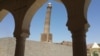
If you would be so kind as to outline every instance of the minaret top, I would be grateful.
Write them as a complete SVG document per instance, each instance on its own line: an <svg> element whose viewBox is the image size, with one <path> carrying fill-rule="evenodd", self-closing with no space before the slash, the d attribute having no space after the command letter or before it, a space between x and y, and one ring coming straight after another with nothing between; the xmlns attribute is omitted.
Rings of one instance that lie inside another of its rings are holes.
<svg viewBox="0 0 100 56"><path fill-rule="evenodd" d="M48 4L48 7L52 7L52 3L50 1Z"/></svg>

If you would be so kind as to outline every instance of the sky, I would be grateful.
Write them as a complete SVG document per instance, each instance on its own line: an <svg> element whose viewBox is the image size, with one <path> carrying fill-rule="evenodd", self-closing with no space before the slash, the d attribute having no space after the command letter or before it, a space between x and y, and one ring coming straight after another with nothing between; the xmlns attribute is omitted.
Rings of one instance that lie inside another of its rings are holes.
<svg viewBox="0 0 100 56"><path fill-rule="evenodd" d="M67 11L65 9L64 5L61 3L56 2L53 0L47 0L49 1L45 3L36 13L34 16L33 14L33 16L30 29L30 35L28 39L31 40L40 41L41 37L42 32L43 34L44 27L45 19L47 8L48 2L50 2L52 3L52 9L51 15L50 30L51 34L52 32L53 38L53 42L57 42L68 41L72 41L72 39L71 34L66 25L66 23L68 19L67 15ZM87 43L93 43L95 42L100 43L100 24L99 26L100 22L100 5L99 7L100 3L100 0L92 0L89 6L87 14L87 19L90 25L90 27L87 33L86 34L86 39ZM15 27L14 20L14 19L11 13L8 13L7 17L6 15L2 22L0 22L0 38L11 37L13 37L14 28Z"/></svg>

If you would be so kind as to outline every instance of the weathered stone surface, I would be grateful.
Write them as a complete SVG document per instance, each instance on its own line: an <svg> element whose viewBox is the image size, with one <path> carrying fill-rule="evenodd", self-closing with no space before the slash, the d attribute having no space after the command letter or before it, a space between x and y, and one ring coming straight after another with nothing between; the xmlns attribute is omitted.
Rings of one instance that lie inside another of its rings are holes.
<svg viewBox="0 0 100 56"><path fill-rule="evenodd" d="M5 10L1 10L0 13L0 23L8 13L9 12Z"/></svg>
<svg viewBox="0 0 100 56"><path fill-rule="evenodd" d="M27 40L26 43L25 52L25 56L72 56L72 47L70 46L66 46L52 43L36 42L38 41ZM13 38L1 38L0 41L0 56L14 56L15 44L15 39Z"/></svg>

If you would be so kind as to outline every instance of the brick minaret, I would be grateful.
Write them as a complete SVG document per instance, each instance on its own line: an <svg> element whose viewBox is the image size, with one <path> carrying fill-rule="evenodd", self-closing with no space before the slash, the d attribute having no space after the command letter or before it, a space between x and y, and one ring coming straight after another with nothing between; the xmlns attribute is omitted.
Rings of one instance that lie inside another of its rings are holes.
<svg viewBox="0 0 100 56"><path fill-rule="evenodd" d="M45 21L44 27L44 31L41 36L41 42L52 42L52 34L50 32L50 20L51 14L52 4L50 3L48 3L47 11Z"/></svg>

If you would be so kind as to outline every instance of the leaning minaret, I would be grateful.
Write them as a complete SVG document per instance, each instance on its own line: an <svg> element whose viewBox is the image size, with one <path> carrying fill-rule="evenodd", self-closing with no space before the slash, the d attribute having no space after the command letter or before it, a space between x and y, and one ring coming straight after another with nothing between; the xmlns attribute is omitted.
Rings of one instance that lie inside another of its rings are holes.
<svg viewBox="0 0 100 56"><path fill-rule="evenodd" d="M46 15L44 27L44 31L41 36L41 42L52 42L52 34L50 32L50 21L51 13L52 5L53 4L49 3L48 4Z"/></svg>

